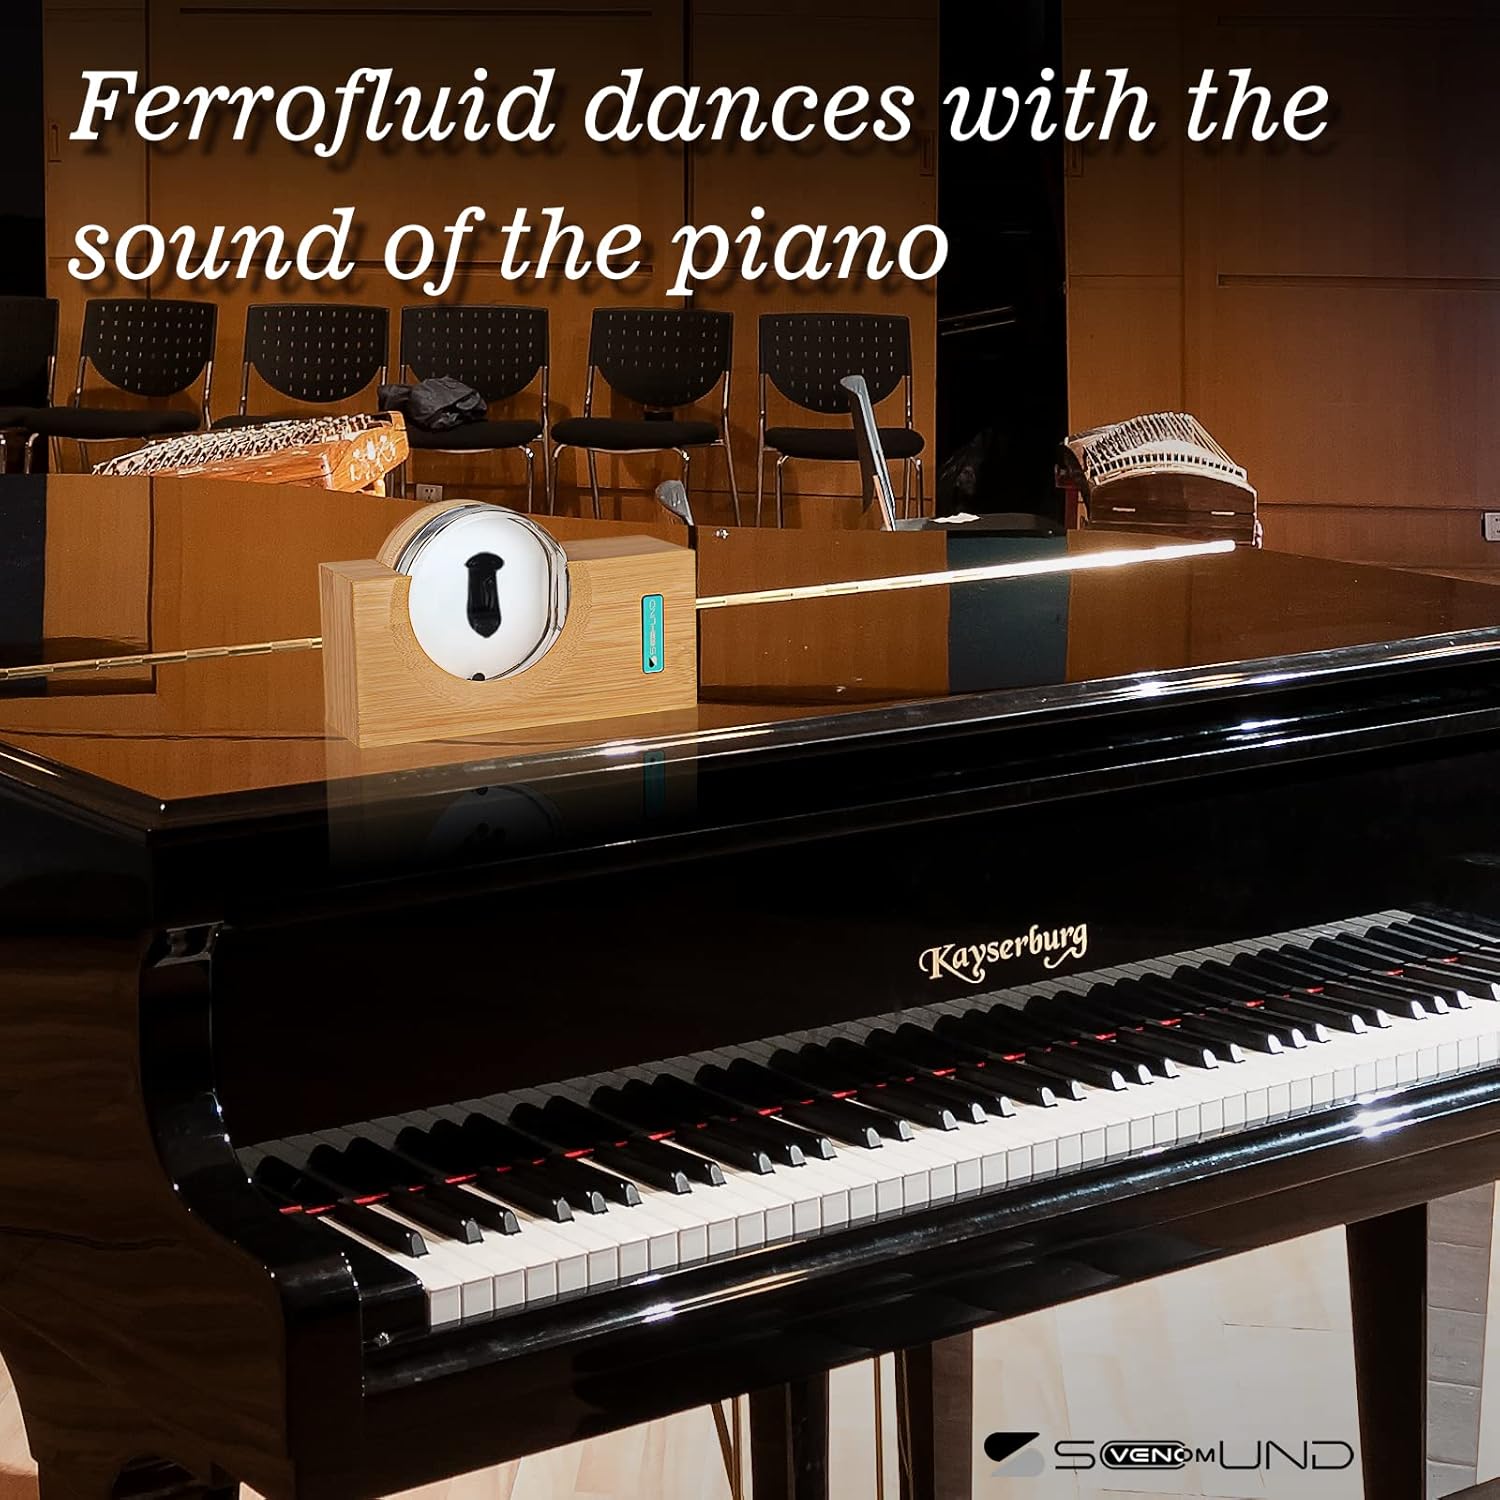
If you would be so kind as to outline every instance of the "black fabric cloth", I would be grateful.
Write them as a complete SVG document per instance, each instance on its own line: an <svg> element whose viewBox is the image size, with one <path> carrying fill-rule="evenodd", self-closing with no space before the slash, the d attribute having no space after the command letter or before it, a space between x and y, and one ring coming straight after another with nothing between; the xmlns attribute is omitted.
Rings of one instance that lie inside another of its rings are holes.
<svg viewBox="0 0 1500 1500"><path fill-rule="evenodd" d="M766 444L769 449L796 459L855 462L858 458L853 426L831 427L773 427L766 431ZM897 460L917 457L924 451L925 442L921 434L910 428L880 428L881 443L887 458Z"/></svg>
<svg viewBox="0 0 1500 1500"><path fill-rule="evenodd" d="M484 420L487 412L487 405L483 397L471 387L451 377L433 377L414 385L386 384L379 388L379 406L382 411L400 411L406 419L409 428L432 432L443 432Z"/></svg>
<svg viewBox="0 0 1500 1500"><path fill-rule="evenodd" d="M597 417L575 417L556 423L552 430L553 441L563 445L607 451L658 450L707 446L719 441L719 430L713 423L702 421L634 420Z"/></svg>
<svg viewBox="0 0 1500 1500"><path fill-rule="evenodd" d="M409 444L414 449L458 451L482 451L520 447L533 441L542 434L541 422L533 420L504 420L467 423L444 431L429 431L412 425L407 430Z"/></svg>
<svg viewBox="0 0 1500 1500"><path fill-rule="evenodd" d="M62 406L38 409L31 415L31 429L45 436L97 440L120 440L192 432L199 428L199 418L196 412L177 410L98 408Z"/></svg>
<svg viewBox="0 0 1500 1500"><path fill-rule="evenodd" d="M212 424L213 430L230 430L287 421L304 420L309 415L305 412L282 412L284 413L240 414L226 415L215 420Z"/></svg>

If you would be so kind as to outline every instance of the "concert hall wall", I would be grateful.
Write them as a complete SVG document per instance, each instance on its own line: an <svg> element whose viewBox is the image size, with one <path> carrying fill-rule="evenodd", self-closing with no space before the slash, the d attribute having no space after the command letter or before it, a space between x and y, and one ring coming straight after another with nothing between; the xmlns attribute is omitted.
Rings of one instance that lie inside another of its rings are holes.
<svg viewBox="0 0 1500 1500"><path fill-rule="evenodd" d="M1130 67L1161 105L1162 125L1150 147L1074 151L1067 168L1071 420L1074 430L1156 409L1192 410L1258 484L1268 547L1344 559L1486 572L1500 562L1500 549L1483 541L1480 511L1496 507L1500 382L1500 167L1487 117L1500 54L1494 7L1477 0L1437 8L1407 0L1325 0L1310 9L1272 0L1072 0L1065 10L1067 67ZM1336 112L1328 140L1305 148L1203 148L1186 143L1183 116L1169 112L1204 67L1250 67L1282 95L1315 80L1330 88Z"/></svg>
<svg viewBox="0 0 1500 1500"><path fill-rule="evenodd" d="M148 287L153 295L214 295L222 305L213 406L215 417L236 409L245 308L251 301L326 297L399 306L422 297L389 277L378 259L386 235L407 222L441 227L469 203L485 206L492 226L516 209L559 205L594 238L618 222L638 223L656 248L632 281L505 285L482 241L450 301L543 301L551 310L553 417L573 415L581 408L589 311L599 304L666 305L670 235L684 222L742 226L754 204L765 206L768 224L884 225L894 236L937 217L933 119L899 147L841 149L829 141L791 147L766 137L754 146L611 148L594 144L577 128L545 145L487 153L484 147L384 149L364 143L336 168L266 131L259 140L151 148L118 127L97 147L67 139L83 98L82 68L139 68L150 83L297 83L332 88L358 66L393 66L400 84L465 87L480 64L500 87L529 81L532 67L553 66L566 90L562 114L576 123L582 98L629 66L647 67L646 88L677 82L779 89L796 82L828 93L856 78L874 89L909 82L928 112L937 99L937 0L844 0L813 6L791 0L539 0L519 8L458 0L435 9L411 0L327 0L312 9L288 0L224 0L207 7L182 0L47 0L48 286L62 301L61 387L70 389L83 299L112 291L102 281L85 289L66 271L77 226L260 224L271 218L300 233L343 204L357 204L367 232L356 273L343 283L229 285L209 294L161 279ZM697 294L697 305L732 309L737 317L733 434L742 491L754 496L756 317L764 311L827 307L904 312L913 319L918 427L934 430L935 303L930 282L786 287L727 278ZM464 482L466 491L483 494L497 474L516 494L523 474L517 458L469 461L424 454L421 478ZM677 471L671 457L602 461L605 485L638 492L625 514L650 515L648 487ZM847 466L802 465L796 486L812 496L853 494L856 479ZM849 519L838 504L793 502L788 521L830 525ZM717 454L695 463L694 489L728 490ZM564 490L576 482L572 454L563 460Z"/></svg>

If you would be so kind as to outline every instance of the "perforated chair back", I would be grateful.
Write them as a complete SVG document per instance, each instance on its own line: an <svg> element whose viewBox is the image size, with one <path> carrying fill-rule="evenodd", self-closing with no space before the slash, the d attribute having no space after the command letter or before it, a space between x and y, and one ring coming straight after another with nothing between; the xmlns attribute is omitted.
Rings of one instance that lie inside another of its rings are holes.
<svg viewBox="0 0 1500 1500"><path fill-rule="evenodd" d="M549 362L549 322L547 309L521 306L473 305L469 306L412 306L402 310L400 363L417 380L444 377L456 379L476 390L487 402L503 401L528 388Z"/></svg>
<svg viewBox="0 0 1500 1500"><path fill-rule="evenodd" d="M704 310L613 308L593 312L588 360L613 390L646 408L668 410L689 406L707 396L730 369L733 339L733 313Z"/></svg>
<svg viewBox="0 0 1500 1500"><path fill-rule="evenodd" d="M828 414L847 412L849 397L840 382L854 374L864 379L870 401L877 405L895 392L912 371L910 322L905 316L877 314L763 314L759 324L759 370L783 397L802 409Z"/></svg>
<svg viewBox="0 0 1500 1500"><path fill-rule="evenodd" d="M54 299L18 296L0 297L0 406L42 406L51 401L53 362L55 358L58 323L58 302Z"/></svg>
<svg viewBox="0 0 1500 1500"><path fill-rule="evenodd" d="M197 380L213 360L217 326L217 305L195 300L130 298L126 299L91 299L86 303L80 357L93 365L103 380L128 393L147 398L167 397L180 393Z"/></svg>
<svg viewBox="0 0 1500 1500"><path fill-rule="evenodd" d="M305 304L279 303L251 305L246 316L245 363L270 389L294 401L316 405L345 401L384 376L389 358L389 312L385 307L353 304ZM242 408L247 391L242 386Z"/></svg>

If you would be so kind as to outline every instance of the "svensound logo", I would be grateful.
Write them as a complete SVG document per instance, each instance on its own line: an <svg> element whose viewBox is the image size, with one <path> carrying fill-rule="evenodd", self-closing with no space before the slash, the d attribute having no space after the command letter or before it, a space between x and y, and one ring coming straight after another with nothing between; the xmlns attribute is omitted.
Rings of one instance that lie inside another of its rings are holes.
<svg viewBox="0 0 1500 1500"><path fill-rule="evenodd" d="M987 1435L982 1445L985 1456L997 1465L992 1477L1010 1479L1042 1476L1051 1467L1060 1472L1084 1472L1096 1469L1137 1472L1173 1472L1192 1465L1229 1472L1340 1472L1352 1466L1356 1455L1350 1443L1336 1439L1280 1440L1270 1438L1226 1439L1195 1443L1177 1439L1060 1439L1049 1445L1039 1445L1040 1433L998 1430Z"/></svg>

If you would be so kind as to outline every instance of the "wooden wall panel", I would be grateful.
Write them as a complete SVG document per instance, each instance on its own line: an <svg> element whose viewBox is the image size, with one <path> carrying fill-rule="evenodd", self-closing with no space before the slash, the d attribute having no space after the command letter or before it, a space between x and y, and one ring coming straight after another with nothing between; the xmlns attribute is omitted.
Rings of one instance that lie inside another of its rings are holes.
<svg viewBox="0 0 1500 1500"><path fill-rule="evenodd" d="M793 84L808 85L826 96L844 84L862 84L877 98L884 87L904 82L917 92L919 105L932 112L938 94L936 0L888 0L872 6L810 7L795 0L705 0L694 7L692 80L705 89L754 82L768 95ZM768 232L802 222L884 227L895 244L911 227L937 219L937 177L929 162L925 167L919 134L936 127L935 112L917 116L913 137L896 145L862 142L846 147L823 139L796 146L770 141L693 152L689 187L692 221L721 224L734 233L760 205ZM846 310L903 313L912 319L917 427L931 438L935 432L936 302L932 283L914 285L894 275L881 282L784 285L769 275L752 284L727 276L696 294L699 304L733 310L737 321L734 434L742 492L753 496L757 427L758 319L764 312ZM850 525L858 508L829 498L858 494L858 475L853 466L792 463L787 470L788 486L799 494L788 509L789 525ZM772 393L770 424L817 425L829 419L798 412ZM902 421L899 399L881 407L881 420ZM774 482L768 462L765 494L770 505ZM787 46L787 32L794 27L798 44Z"/></svg>
<svg viewBox="0 0 1500 1500"><path fill-rule="evenodd" d="M342 283L257 282L181 285L162 274L149 293L213 297L222 306L213 414L237 408L245 307L255 300L358 300L398 307L424 298L388 274L380 260L387 234L408 222L438 230L472 202L489 213L449 301L543 301L553 316L553 418L576 414L582 403L589 315L598 304L666 305L675 229L687 219L740 228L753 204L764 204L771 223L884 224L897 234L936 217L936 174L919 141L875 149L725 147L692 156L675 146L596 147L582 133L583 108L590 94L629 65L647 68L644 89L681 81L779 86L910 83L930 110L937 98L936 0L850 0L812 12L790 0L542 0L517 10L474 0L431 8L397 0L337 0L312 8L284 0L231 0L208 7L179 0L119 0L105 7L47 0L48 111L60 125L58 159L49 170L52 287L64 299L65 369L70 372L84 297L121 288L72 282L65 265L77 224L196 226L279 223L294 237L351 203L364 230L353 275ZM211 145L170 143L149 150L120 130L95 149L65 140L82 98L81 67L138 67L151 83L300 83L331 89L357 65L394 68L394 86L467 87L477 64L486 66L494 99L540 66L558 68L558 134L542 147L358 144L332 164L266 130L239 144L223 130ZM898 309L914 317L919 427L932 434L935 315L932 289L884 283L787 292L771 284L706 288L698 303L733 308L739 320L733 424L742 485L753 493L756 315L766 309L796 305ZM535 211L561 205L592 241L618 222L636 223L646 234L642 269L630 280L505 284L497 274L498 228L517 206ZM525 473L517 455L464 459L424 453L415 476L460 493L517 501ZM671 457L601 462L609 514L645 519L653 513L649 490L677 470ZM727 480L719 454L695 460L693 484L701 515L728 519ZM853 469L801 465L793 482L820 496L853 494ZM820 503L806 507L810 522L845 523L852 508ZM583 476L575 455L562 463L565 500ZM252 385L251 409L284 410L284 403Z"/></svg>
<svg viewBox="0 0 1500 1500"><path fill-rule="evenodd" d="M1491 415L1500 392L1499 163L1486 147L1489 83L1500 60L1500 29L1492 7L1459 2L1436 14L1410 0L1336 0L1296 14L1274 0L1203 6L1148 0L1108 7L1090 2L1068 10L1070 65L1129 62L1165 101L1180 100L1203 66L1249 67L1281 97L1312 81L1330 88L1333 126L1316 145L1184 147L1181 116L1162 119L1172 144L1086 152L1081 173L1068 181L1072 426L1082 427L1176 404L1195 412L1248 470L1262 494L1269 546L1367 560L1466 569L1500 566L1500 549L1482 543L1480 511L1491 505L1497 450Z"/></svg>

